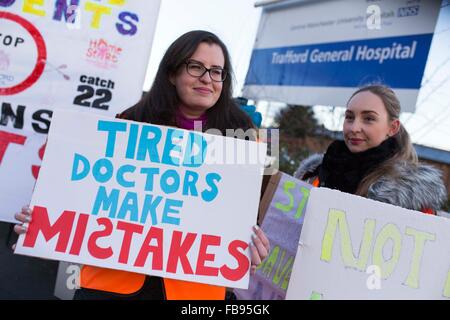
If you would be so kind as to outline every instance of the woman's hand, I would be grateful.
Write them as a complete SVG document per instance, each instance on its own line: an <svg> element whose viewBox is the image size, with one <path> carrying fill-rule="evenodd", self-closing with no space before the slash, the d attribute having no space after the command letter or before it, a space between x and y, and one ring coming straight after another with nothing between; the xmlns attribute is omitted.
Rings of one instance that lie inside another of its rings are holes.
<svg viewBox="0 0 450 320"><path fill-rule="evenodd" d="M14 226L14 231L19 235L23 234L27 232L28 225L31 220L31 210L29 206L23 206L20 213L16 213L14 218L20 222ZM15 250L16 245L15 243L12 247L13 250Z"/></svg>
<svg viewBox="0 0 450 320"><path fill-rule="evenodd" d="M251 268L250 270L251 274L254 274L258 265L267 257L270 251L270 243L264 232L260 228L259 226L255 225L253 228L254 232L252 236L252 242L250 243L251 259Z"/></svg>

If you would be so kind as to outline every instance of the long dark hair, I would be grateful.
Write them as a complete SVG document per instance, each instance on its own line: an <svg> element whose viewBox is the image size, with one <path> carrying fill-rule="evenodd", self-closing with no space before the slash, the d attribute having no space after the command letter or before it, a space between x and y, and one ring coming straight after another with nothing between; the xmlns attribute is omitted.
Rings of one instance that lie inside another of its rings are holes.
<svg viewBox="0 0 450 320"><path fill-rule="evenodd" d="M207 118L207 122L205 130L212 128L218 129L225 135L225 129L236 129L240 128L246 130L253 127L251 120L234 102L232 96L232 89L233 73L228 51L224 43L214 33L198 30L186 33L179 37L167 50L162 59L152 86L149 92L134 106L130 108L123 113L123 117L128 119L155 124L176 126L176 112L179 105L179 100L175 87L169 80L171 75L175 75L179 69L195 52L200 43L216 44L221 47L225 60L224 68L228 74L223 84L221 93L219 98L215 105L206 111Z"/></svg>

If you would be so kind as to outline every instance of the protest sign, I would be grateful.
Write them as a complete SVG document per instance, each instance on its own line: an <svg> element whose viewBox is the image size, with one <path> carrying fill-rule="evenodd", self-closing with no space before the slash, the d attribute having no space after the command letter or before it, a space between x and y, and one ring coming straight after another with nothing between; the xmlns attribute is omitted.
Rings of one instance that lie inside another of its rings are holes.
<svg viewBox="0 0 450 320"><path fill-rule="evenodd" d="M19 238L15 253L190 281L243 288L247 288L250 263L248 245L251 240L252 227L256 222L266 148L265 144L198 132L121 120L110 119L83 113L55 110L43 163L32 199L32 220L27 233ZM240 154L247 153L247 161L230 161L230 150ZM227 160L221 159L218 148L227 149Z"/></svg>
<svg viewBox="0 0 450 320"><path fill-rule="evenodd" d="M287 292L286 299L450 299L450 253L448 247L450 239L450 220L439 216L428 215L387 204L325 188L315 188L311 190L306 212L306 216L301 234L296 258Z"/></svg>
<svg viewBox="0 0 450 320"><path fill-rule="evenodd" d="M285 297L294 261L297 251L298 243L305 215L304 214L310 190L312 186L291 176L280 172L278 175L273 177L274 185L269 184L260 205L260 216L264 216L261 228L265 233L271 244L271 249L268 256L258 267L255 273L250 278L249 289L245 290L241 289L234 289L237 298L241 300L283 300Z"/></svg>
<svg viewBox="0 0 450 320"><path fill-rule="evenodd" d="M45 148L45 142L54 108L62 108L112 116L137 102L141 95L159 9L160 1L118 0L91 1L87 0L64 0L50 1L8 0L0 2L0 191L0 201L3 205L0 211L0 221L14 222L14 213L29 202Z"/></svg>

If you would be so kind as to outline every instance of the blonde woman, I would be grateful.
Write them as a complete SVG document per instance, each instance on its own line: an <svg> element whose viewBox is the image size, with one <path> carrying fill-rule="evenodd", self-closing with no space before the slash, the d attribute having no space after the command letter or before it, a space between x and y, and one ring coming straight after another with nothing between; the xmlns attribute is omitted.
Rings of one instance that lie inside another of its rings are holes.
<svg viewBox="0 0 450 320"><path fill-rule="evenodd" d="M348 100L343 129L344 141L334 141L329 147L324 155L314 155L302 162L295 174L297 178L308 181L314 185L326 187L388 203L398 206L431 214L435 214L447 200L447 193L439 171L433 167L419 163L408 133L399 121L400 104L395 94L390 88L380 85L370 85L357 90Z"/></svg>

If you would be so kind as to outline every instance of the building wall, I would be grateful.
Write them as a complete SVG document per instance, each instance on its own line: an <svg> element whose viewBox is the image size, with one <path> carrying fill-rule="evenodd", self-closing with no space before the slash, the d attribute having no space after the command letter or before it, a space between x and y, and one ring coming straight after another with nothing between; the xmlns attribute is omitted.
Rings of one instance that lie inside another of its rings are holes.
<svg viewBox="0 0 450 320"><path fill-rule="evenodd" d="M450 165L445 164L429 160L425 160L421 159L424 163L427 163L441 170L443 179L446 186L449 197L450 199L450 191L449 193L450 187Z"/></svg>

